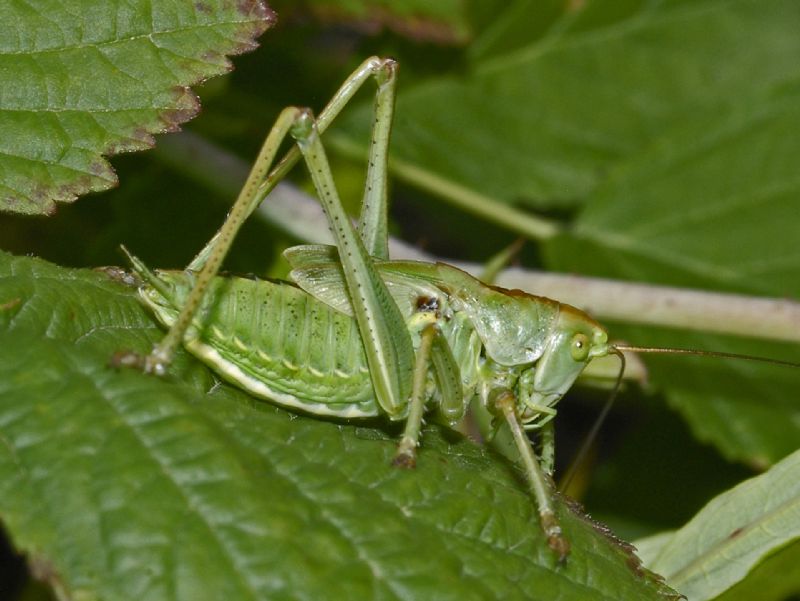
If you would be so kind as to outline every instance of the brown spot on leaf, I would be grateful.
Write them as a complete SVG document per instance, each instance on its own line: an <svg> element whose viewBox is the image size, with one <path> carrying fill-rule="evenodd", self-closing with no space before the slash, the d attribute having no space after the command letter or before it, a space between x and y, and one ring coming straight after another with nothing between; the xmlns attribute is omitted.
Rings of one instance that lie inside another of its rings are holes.
<svg viewBox="0 0 800 601"><path fill-rule="evenodd" d="M266 3L259 0L242 0L237 3L237 11L248 19L265 22L262 31L271 26L277 21L277 14L269 8Z"/></svg>
<svg viewBox="0 0 800 601"><path fill-rule="evenodd" d="M16 307L22 302L21 298L17 297L5 302L0 303L0 311L7 311Z"/></svg>
<svg viewBox="0 0 800 601"><path fill-rule="evenodd" d="M173 132L179 130L181 124L195 117L200 112L200 102L196 95L187 86L179 86L172 89L171 94L177 107L163 110L159 116L163 128L157 133Z"/></svg>
<svg viewBox="0 0 800 601"><path fill-rule="evenodd" d="M89 164L89 172L96 176L102 176L105 171L105 167L101 161L95 161Z"/></svg>
<svg viewBox="0 0 800 601"><path fill-rule="evenodd" d="M137 127L132 133L132 139L136 141L137 143L151 147L154 145L154 137L146 129L142 127Z"/></svg>
<svg viewBox="0 0 800 601"><path fill-rule="evenodd" d="M201 58L204 62L213 63L218 63L222 62L222 55L218 52L210 49L201 54ZM233 66L229 64L225 66L230 70Z"/></svg>
<svg viewBox="0 0 800 601"><path fill-rule="evenodd" d="M50 216L54 214L56 210L56 206L52 199L57 194L56 190L42 184L37 184L30 193L30 198L38 210L29 210L33 207L22 207L21 211L25 213L38 213Z"/></svg>
<svg viewBox="0 0 800 601"><path fill-rule="evenodd" d="M240 24L240 29L237 33L237 44L226 52L231 55L241 54L255 49L258 45L255 39L259 37L263 32L274 25L277 20L277 16L264 2L249 0L243 0L236 3L236 10L242 15L245 22Z"/></svg>
<svg viewBox="0 0 800 601"><path fill-rule="evenodd" d="M92 190L92 178L89 176L84 174L77 177L71 182L67 184L59 186L56 191L55 198L60 201L72 202L76 197L76 192L83 190Z"/></svg>

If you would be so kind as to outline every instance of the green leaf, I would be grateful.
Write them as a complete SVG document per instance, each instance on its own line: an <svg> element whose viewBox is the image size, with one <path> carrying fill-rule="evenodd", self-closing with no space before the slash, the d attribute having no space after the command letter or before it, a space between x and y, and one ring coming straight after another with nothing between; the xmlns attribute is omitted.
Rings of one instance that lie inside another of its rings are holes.
<svg viewBox="0 0 800 601"><path fill-rule="evenodd" d="M795 541L766 558L760 563L742 580L714 600L719 601L748 601L755 599L762 601L784 601L791 596L800 593L800 573L796 568L800 563L800 541Z"/></svg>
<svg viewBox="0 0 800 601"><path fill-rule="evenodd" d="M499 55L531 45L538 38L547 34L550 29L566 11L575 10L570 5L559 0L515 0L511 2L497 3L492 8L492 19L486 24L477 40L470 45L469 52L472 59L485 59L490 56ZM490 4L484 3L475 10L482 10L488 13Z"/></svg>
<svg viewBox="0 0 800 601"><path fill-rule="evenodd" d="M675 533L662 534L637 544L646 564L666 577L668 583L694 601L713 599L736 583L742 581L750 571L772 553L800 537L800 522L796 519L800 506L800 450L773 466L767 473L746 481L713 499L688 523Z"/></svg>
<svg viewBox="0 0 800 601"><path fill-rule="evenodd" d="M0 4L0 129L0 208L26 214L54 213L57 202L70 202L79 195L109 188L117 184L115 172L103 157L153 146L152 134L172 131L196 114L200 106L189 86L231 69L226 55L252 50L255 38L273 22L273 14L258 0L234 3L212 0L201 3L167 0L131 4L88 0L68 0L60 3L11 1Z"/></svg>
<svg viewBox="0 0 800 601"><path fill-rule="evenodd" d="M800 182L798 174L797 141L784 132L800 130L800 78L797 85L784 86L764 95L739 100L734 107L701 114L675 124L648 148L623 163L589 198L586 209L580 214L569 236L576 250L586 253L593 247L614 257L617 275L633 280L647 270L656 273L657 279L668 284L724 289L779 296L800 296L800 282L794 276L800 263L800 254L793 238ZM602 267L589 268L589 273L603 271ZM558 248L559 255L567 255L568 249Z"/></svg>
<svg viewBox="0 0 800 601"><path fill-rule="evenodd" d="M708 113L737 103L739 98L762 95L787 81L800 77L800 38L796 34L799 6L791 0L769 0L767 10L764 2L717 0L690 2L592 2L586 10L564 16L562 23L551 26L549 35L534 38L525 46L513 46L509 52L474 62L465 75L443 77L412 87L401 83L393 148L394 159L417 170L403 177L423 183L422 173L456 183L502 203L522 203L537 207L574 207L586 201L586 197L616 164L640 153L677 121L701 111ZM476 46L491 45L505 34L515 41L519 20L507 18L505 31L487 30L488 40L477 39ZM349 139L362 134L369 119L359 111L346 124Z"/></svg>
<svg viewBox="0 0 800 601"><path fill-rule="evenodd" d="M554 599L660 599L673 593L651 574L639 568L629 550L563 502L558 509L573 551L566 566L558 567L538 525L535 507L516 471L505 460L494 457L451 432L430 426L424 433L418 469L412 472L388 467L396 443L381 424L346 424L291 414L217 381L204 367L182 353L169 380L108 366L113 352L125 348L145 352L161 334L128 288L97 272L66 270L37 260L0 254L0 485L0 515L15 544L55 589L75 599L182 599L353 598Z"/></svg>
<svg viewBox="0 0 800 601"><path fill-rule="evenodd" d="M686 287L707 288L783 297L800 295L800 253L793 242L800 185L797 139L785 136L786 131L800 131L800 88L789 86L764 97L739 102L735 108L699 115L664 134L653 146L621 166L593 196L569 233L546 244L548 261L557 269L612 278L649 281ZM796 371L735 362L689 361L677 358L652 361L651 381L664 388L671 403L688 419L699 438L713 442L727 457L765 466L800 446L800 423L794 417L800 409L796 393L798 378ZM798 361L797 345L774 345L718 337L614 327L612 334L642 344L729 351Z"/></svg>

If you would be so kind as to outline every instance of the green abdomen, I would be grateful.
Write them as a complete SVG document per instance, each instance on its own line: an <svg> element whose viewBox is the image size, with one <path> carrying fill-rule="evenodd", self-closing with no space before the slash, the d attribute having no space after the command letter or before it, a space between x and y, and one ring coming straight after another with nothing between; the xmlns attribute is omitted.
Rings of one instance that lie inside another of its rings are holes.
<svg viewBox="0 0 800 601"><path fill-rule="evenodd" d="M211 366L222 376L255 395L285 406L306 410L312 413L345 417L364 417L378 415L364 350L355 321L350 317L336 311L289 283L228 277L215 279L208 295L208 309L187 334L185 345L190 352ZM153 289L142 290L142 296L165 325L169 326L177 315L176 307L181 307L190 287L183 272L159 272L159 277L174 286L173 298L165 299Z"/></svg>

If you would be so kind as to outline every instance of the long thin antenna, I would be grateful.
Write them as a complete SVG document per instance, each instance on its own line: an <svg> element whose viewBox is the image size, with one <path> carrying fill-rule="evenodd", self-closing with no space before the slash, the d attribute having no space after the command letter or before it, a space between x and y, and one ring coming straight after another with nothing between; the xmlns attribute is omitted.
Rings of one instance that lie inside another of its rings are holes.
<svg viewBox="0 0 800 601"><path fill-rule="evenodd" d="M800 363L763 357L744 354L726 352L676 348L650 347L642 347L623 344L616 344L612 348L621 351L628 351L642 353L688 355L740 359L773 364L782 366L800 368Z"/></svg>
<svg viewBox="0 0 800 601"><path fill-rule="evenodd" d="M700 356L748 360L788 367L800 368L800 363L744 354L716 351L711 351L692 349L657 347L643 347L624 344L617 344L609 347L609 353L617 355L620 360L620 369L613 389L592 427L584 440L559 487L561 491L566 490L592 445L615 400L620 388L625 369L626 363L623 351L656 354L667 354Z"/></svg>
<svg viewBox="0 0 800 601"><path fill-rule="evenodd" d="M559 484L559 490L563 492L567 489L569 485L586 456L590 448L594 442L615 400L620 389L626 366L626 360L624 355L618 347L610 347L609 353L616 354L620 361L620 368L618 372L614 387L588 434L586 435L567 472Z"/></svg>

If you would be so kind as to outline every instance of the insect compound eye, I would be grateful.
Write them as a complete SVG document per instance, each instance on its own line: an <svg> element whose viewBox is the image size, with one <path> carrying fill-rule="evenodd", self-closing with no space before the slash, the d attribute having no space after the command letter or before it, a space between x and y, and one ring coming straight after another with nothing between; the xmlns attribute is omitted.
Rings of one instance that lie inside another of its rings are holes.
<svg viewBox="0 0 800 601"><path fill-rule="evenodd" d="M590 349L590 342L588 337L581 333L577 333L572 338L570 344L570 351L573 359L578 362L586 361L589 355Z"/></svg>

